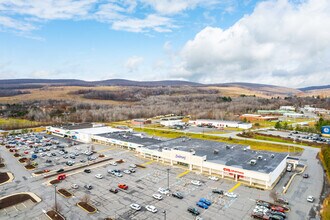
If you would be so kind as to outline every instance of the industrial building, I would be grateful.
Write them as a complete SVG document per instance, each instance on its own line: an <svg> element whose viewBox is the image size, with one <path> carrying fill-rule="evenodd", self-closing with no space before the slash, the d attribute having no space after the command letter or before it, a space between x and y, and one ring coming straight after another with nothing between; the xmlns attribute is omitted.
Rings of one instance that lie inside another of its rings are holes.
<svg viewBox="0 0 330 220"><path fill-rule="evenodd" d="M250 123L244 123L240 121L229 121L217 120L201 119L197 119L199 120L195 120L189 121L189 124L199 126L211 126L217 128L222 128L229 127L234 128L247 129L252 128L252 124Z"/></svg>
<svg viewBox="0 0 330 220"><path fill-rule="evenodd" d="M277 116L264 116L257 114L244 114L239 117L241 120L256 121L270 121L277 120L280 118Z"/></svg>

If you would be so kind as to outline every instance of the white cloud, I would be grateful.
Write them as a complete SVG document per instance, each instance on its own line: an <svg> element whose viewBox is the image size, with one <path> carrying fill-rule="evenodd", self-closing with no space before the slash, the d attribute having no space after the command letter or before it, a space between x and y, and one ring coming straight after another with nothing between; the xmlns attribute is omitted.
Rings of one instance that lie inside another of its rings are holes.
<svg viewBox="0 0 330 220"><path fill-rule="evenodd" d="M142 57L137 56L133 56L133 57L128 58L124 65L126 69L130 72L134 72L137 71L144 60L144 58Z"/></svg>
<svg viewBox="0 0 330 220"><path fill-rule="evenodd" d="M258 4L252 14L244 17L227 30L211 27L206 27L196 35L194 39L187 42L180 53L181 61L182 76L194 80L206 82L251 81L291 86L309 85L312 81L318 84L330 81L330 10L330 1L324 0L309 0L295 5L286 0L273 0Z"/></svg>
<svg viewBox="0 0 330 220"><path fill-rule="evenodd" d="M168 18L152 14L145 17L147 18L141 19L135 18L116 21L112 23L112 28L116 30L123 30L133 32L146 32L149 30L153 30L159 32L171 32L171 28L172 28L176 27L172 24L171 25L171 20Z"/></svg>

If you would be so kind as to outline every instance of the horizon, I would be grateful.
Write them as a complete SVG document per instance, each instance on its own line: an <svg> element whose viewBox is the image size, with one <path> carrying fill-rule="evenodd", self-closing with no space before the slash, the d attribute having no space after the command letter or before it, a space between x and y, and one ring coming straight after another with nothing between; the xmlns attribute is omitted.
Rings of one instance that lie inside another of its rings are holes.
<svg viewBox="0 0 330 220"><path fill-rule="evenodd" d="M208 84L241 82L299 88L323 85L330 81L330 67L327 61L330 53L330 16L330 2L322 0L248 0L242 1L236 0L226 1L214 0L210 1L200 0L189 1L187 0L173 1L133 0L128 2L118 1L58 1L50 0L40 4L33 1L25 2L0 2L0 41L5 43L0 45L0 79L42 78L77 79L92 81L112 79L121 79L145 81L180 80Z"/></svg>

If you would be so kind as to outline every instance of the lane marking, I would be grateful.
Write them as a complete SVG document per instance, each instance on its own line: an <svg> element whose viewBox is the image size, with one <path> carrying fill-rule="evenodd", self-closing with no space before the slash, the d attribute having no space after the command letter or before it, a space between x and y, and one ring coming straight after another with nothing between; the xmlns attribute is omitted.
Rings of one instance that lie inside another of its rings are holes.
<svg viewBox="0 0 330 220"><path fill-rule="evenodd" d="M189 170L187 170L177 175L177 178L180 178L186 175L192 171Z"/></svg>
<svg viewBox="0 0 330 220"><path fill-rule="evenodd" d="M228 192L232 192L242 184L240 183L238 183L229 190L228 191Z"/></svg>
<svg viewBox="0 0 330 220"><path fill-rule="evenodd" d="M141 165L144 166L154 163L154 161L149 161L143 164Z"/></svg>

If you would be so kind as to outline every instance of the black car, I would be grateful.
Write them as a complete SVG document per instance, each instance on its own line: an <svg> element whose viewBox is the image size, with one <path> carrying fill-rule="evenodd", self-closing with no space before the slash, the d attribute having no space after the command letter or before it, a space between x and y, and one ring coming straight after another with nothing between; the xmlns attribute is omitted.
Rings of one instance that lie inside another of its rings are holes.
<svg viewBox="0 0 330 220"><path fill-rule="evenodd" d="M64 169L62 168L58 170L57 169L57 173L65 172L64 171Z"/></svg>
<svg viewBox="0 0 330 220"><path fill-rule="evenodd" d="M199 215L200 214L199 210L193 207L190 207L186 210L191 213L195 216Z"/></svg>
<svg viewBox="0 0 330 220"><path fill-rule="evenodd" d="M213 192L211 193L220 194L218 195L223 195L224 194L223 190L219 190L215 189L211 191Z"/></svg>
<svg viewBox="0 0 330 220"><path fill-rule="evenodd" d="M178 198L179 199L183 199L183 195L179 192L176 192L172 194L172 196Z"/></svg>
<svg viewBox="0 0 330 220"><path fill-rule="evenodd" d="M91 173L91 170L89 169L85 169L84 172L87 173Z"/></svg>
<svg viewBox="0 0 330 220"><path fill-rule="evenodd" d="M118 189L113 188L112 187L109 191L115 194L118 193Z"/></svg>
<svg viewBox="0 0 330 220"><path fill-rule="evenodd" d="M303 173L303 178L309 178L309 174L305 173L304 175Z"/></svg>
<svg viewBox="0 0 330 220"><path fill-rule="evenodd" d="M52 160L46 160L46 163L52 163Z"/></svg>
<svg viewBox="0 0 330 220"><path fill-rule="evenodd" d="M276 211L272 211L271 214L274 215L281 216L282 218L286 218L286 214L281 212Z"/></svg>
<svg viewBox="0 0 330 220"><path fill-rule="evenodd" d="M93 188L92 185L88 184L87 183L84 187L89 190L91 190Z"/></svg>

